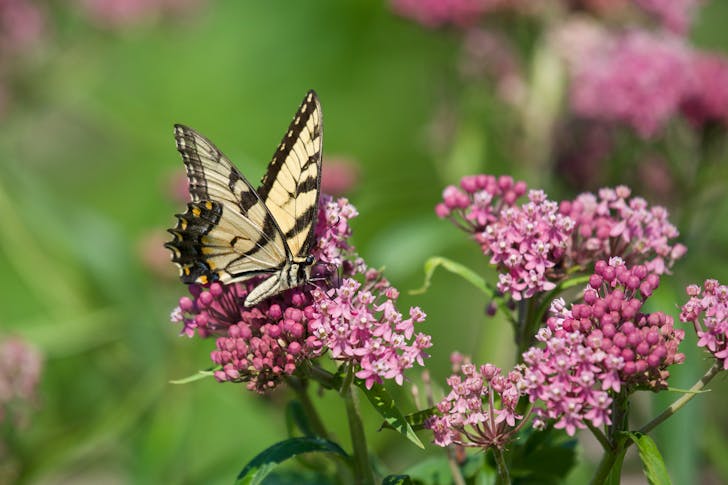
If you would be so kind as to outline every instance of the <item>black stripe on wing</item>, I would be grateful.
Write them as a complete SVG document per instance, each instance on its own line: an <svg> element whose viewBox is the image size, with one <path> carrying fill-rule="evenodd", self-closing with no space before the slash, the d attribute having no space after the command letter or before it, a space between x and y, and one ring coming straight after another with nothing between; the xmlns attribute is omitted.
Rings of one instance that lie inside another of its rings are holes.
<svg viewBox="0 0 728 485"><path fill-rule="evenodd" d="M189 203L186 213L176 215L178 222L175 228L167 230L175 237L172 241L165 243L165 247L172 251L172 261L177 264L180 269L180 277L185 284L198 283L204 284L218 280L218 275L209 267L202 252L203 245L202 240L218 223L222 214L222 205L212 201L204 201L199 203L195 202Z"/></svg>
<svg viewBox="0 0 728 485"><path fill-rule="evenodd" d="M277 223L286 237L286 241L295 257L307 256L314 242L314 228L316 223L321 174L321 153L322 121L320 104L315 92L311 90L307 94L289 126L287 131L274 155L258 190L259 195L271 212L275 215Z"/></svg>

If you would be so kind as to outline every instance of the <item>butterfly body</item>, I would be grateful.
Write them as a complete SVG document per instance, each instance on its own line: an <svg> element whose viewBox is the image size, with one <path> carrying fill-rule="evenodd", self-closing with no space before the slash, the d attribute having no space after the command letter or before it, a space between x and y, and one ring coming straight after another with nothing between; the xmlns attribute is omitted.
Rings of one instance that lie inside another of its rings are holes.
<svg viewBox="0 0 728 485"><path fill-rule="evenodd" d="M321 169L321 108L315 93L311 90L304 99L271 161L259 188L255 190L248 181L212 143L194 130L182 125L175 125L175 138L186 168L192 200L183 214L177 214L178 222L175 228L169 230L175 239L164 245L172 251L172 260L179 266L182 282L189 284L206 284L216 281L226 284L245 281L256 276L271 275L251 290L245 301L245 306L252 306L265 299L288 289L304 285L309 279L314 259L310 254L314 241L314 232L318 211Z"/></svg>

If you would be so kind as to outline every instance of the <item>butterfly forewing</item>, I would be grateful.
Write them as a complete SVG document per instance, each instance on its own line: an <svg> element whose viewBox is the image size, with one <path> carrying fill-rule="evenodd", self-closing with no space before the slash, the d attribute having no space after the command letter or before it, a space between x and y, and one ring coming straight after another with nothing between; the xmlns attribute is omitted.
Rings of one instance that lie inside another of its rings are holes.
<svg viewBox="0 0 728 485"><path fill-rule="evenodd" d="M173 260L180 265L182 279L187 283L204 283L218 279L225 283L247 279L257 274L276 271L285 265L288 257L284 240L265 205L250 184L220 151L207 139L192 129L181 125L175 125L177 147L183 158L187 172L192 202L185 213L178 215L179 222L176 228L170 231L176 238L167 245L173 252ZM207 210L206 204L215 209Z"/></svg>
<svg viewBox="0 0 728 485"><path fill-rule="evenodd" d="M273 216L284 235L292 254L297 257L307 257L313 243L315 223L317 217L321 170L322 136L322 118L320 104L314 92L310 91L304 99L273 157L259 189L258 193Z"/></svg>

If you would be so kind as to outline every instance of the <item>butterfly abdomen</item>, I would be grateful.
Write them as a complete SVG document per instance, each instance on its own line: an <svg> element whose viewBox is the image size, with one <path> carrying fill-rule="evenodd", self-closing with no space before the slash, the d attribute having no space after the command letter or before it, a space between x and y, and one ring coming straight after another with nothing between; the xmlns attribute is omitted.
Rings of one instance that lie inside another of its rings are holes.
<svg viewBox="0 0 728 485"><path fill-rule="evenodd" d="M217 276L206 259L204 252L203 238L219 223L222 213L222 207L219 203L207 200L189 203L186 213L176 215L178 222L175 228L167 230L173 235L174 239L164 245L172 251L172 260L180 267L180 276L183 282L188 284L193 283L205 284L216 280Z"/></svg>

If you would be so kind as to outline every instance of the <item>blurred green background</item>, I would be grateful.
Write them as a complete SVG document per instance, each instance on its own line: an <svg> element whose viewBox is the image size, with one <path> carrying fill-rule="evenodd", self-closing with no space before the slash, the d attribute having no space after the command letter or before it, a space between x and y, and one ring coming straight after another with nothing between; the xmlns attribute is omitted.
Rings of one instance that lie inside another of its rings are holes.
<svg viewBox="0 0 728 485"><path fill-rule="evenodd" d="M318 91L324 114L324 162L343 157L359 165L358 183L346 194L361 214L354 222L354 243L372 267L385 266L389 279L402 291L401 306L420 305L429 316L423 330L434 336L429 368L435 382L442 386L449 372L449 353L455 350L506 367L513 362L510 327L484 315L485 303L477 291L450 274L438 274L428 294L414 298L405 292L422 284L422 265L429 255L445 255L494 278L478 248L432 212L444 186L471 172L507 173L547 190L554 199L573 196L552 173L532 169L515 155L505 109L484 84L463 86L457 76L460 42L454 32L433 32L393 15L380 1L238 2L229 0L202 4L182 14L146 20L123 28L100 28L79 10L56 1L47 4L47 42L20 59L11 80L13 97L0 123L0 322L3 335L22 335L43 351L45 361L37 412L14 444L21 481L31 483L230 483L242 466L263 448L287 437L283 415L285 389L263 398L234 385L221 385L209 379L182 386L168 383L208 366L214 342L178 337L178 328L168 323L170 311L186 292L160 243L184 204L173 195L183 169L172 138L172 123L186 123L212 139L252 181L259 180L296 107L308 88ZM728 413L722 403L728 393L728 382L718 377L711 393L695 401L656 436L676 484L697 476L726 481ZM706 215L677 207L675 217L690 251L660 292L660 307L677 315L676 305L685 302L683 286L710 276L726 279L727 206L721 202ZM394 433L376 432L380 419L363 403L371 446L391 472L400 472L425 456ZM704 9L693 34L696 44L728 51L728 6L716 0ZM689 387L709 364L701 352L685 350L691 362L676 371L675 387ZM345 448L349 445L342 406L328 395L318 404ZM646 395L635 415L645 419L662 406ZM400 394L406 412L415 410L404 387ZM428 455L442 453L428 444ZM442 122L442 103L450 107ZM584 480L577 470L572 483Z"/></svg>

